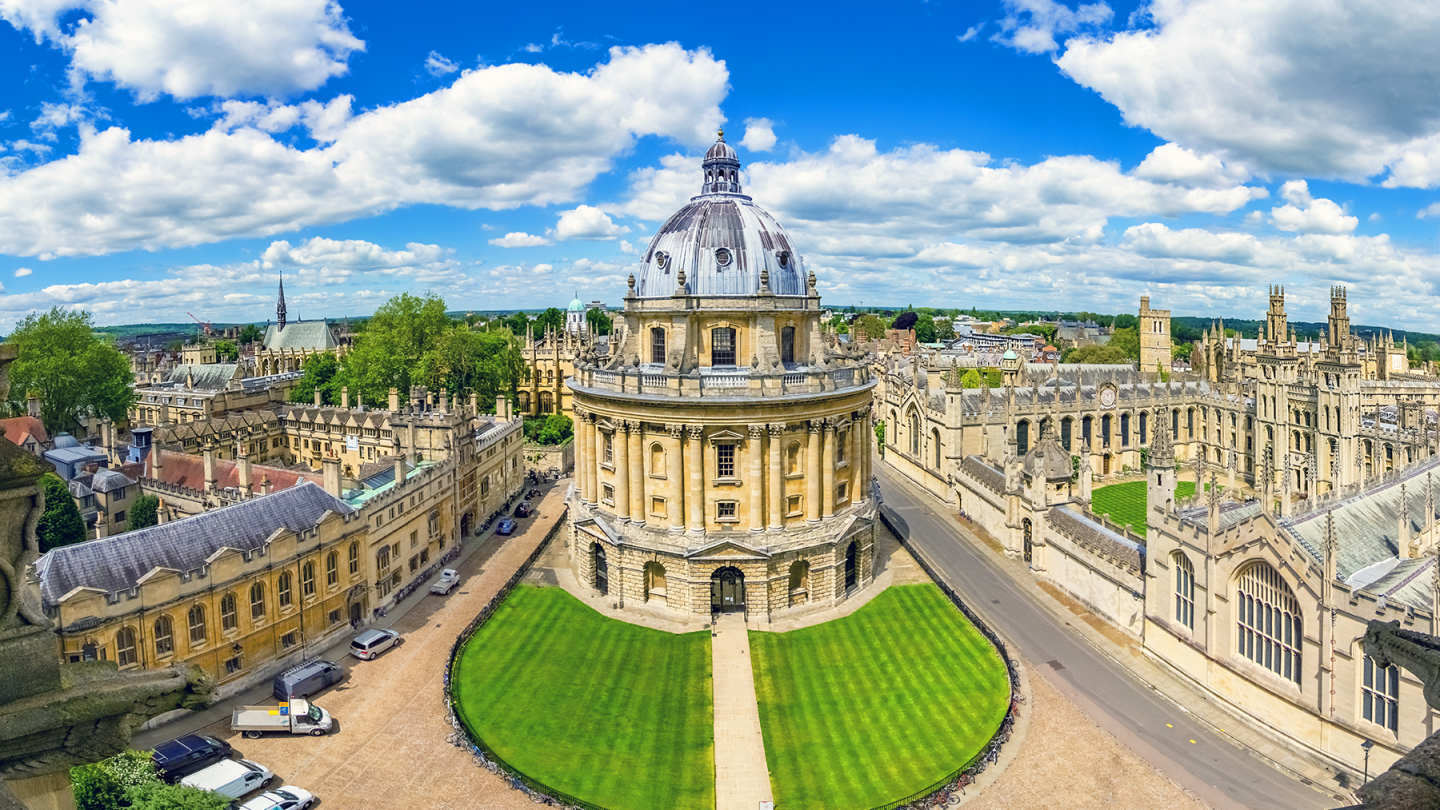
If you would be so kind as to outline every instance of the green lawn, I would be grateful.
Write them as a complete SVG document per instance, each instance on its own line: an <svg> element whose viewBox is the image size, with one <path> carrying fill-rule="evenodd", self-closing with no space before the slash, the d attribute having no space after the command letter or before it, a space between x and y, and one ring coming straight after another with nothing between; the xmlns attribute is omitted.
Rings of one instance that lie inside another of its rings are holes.
<svg viewBox="0 0 1440 810"><path fill-rule="evenodd" d="M1110 485L1093 490L1091 508L1094 514L1108 514L1112 522L1122 526L1130 524L1133 530L1142 537L1146 535L1147 479ZM1179 481L1176 487L1176 499L1189 498L1195 494L1195 482Z"/></svg>
<svg viewBox="0 0 1440 810"><path fill-rule="evenodd" d="M934 585L893 586L850 616L788 633L751 632L750 639L764 741L777 807L810 810L861 810L901 799L932 784L965 763L987 743L1008 709L1009 688L1004 665L990 645Z"/></svg>
<svg viewBox="0 0 1440 810"><path fill-rule="evenodd" d="M455 704L465 722L512 767L556 789L612 810L713 809L715 803L710 642L706 632L675 635L605 618L560 588L518 587L462 652L454 683Z"/></svg>

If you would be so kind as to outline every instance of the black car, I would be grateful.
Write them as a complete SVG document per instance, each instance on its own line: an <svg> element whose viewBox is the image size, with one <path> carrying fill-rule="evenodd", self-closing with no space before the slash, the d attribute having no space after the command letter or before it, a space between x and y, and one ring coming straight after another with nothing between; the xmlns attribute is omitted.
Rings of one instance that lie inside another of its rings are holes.
<svg viewBox="0 0 1440 810"><path fill-rule="evenodd" d="M206 735L190 734L160 744L153 749L153 759L162 777L168 782L172 783L217 761L231 756L233 747L228 743Z"/></svg>
<svg viewBox="0 0 1440 810"><path fill-rule="evenodd" d="M532 508L529 502L521 502L514 512L514 516L522 518L529 517L532 513Z"/></svg>

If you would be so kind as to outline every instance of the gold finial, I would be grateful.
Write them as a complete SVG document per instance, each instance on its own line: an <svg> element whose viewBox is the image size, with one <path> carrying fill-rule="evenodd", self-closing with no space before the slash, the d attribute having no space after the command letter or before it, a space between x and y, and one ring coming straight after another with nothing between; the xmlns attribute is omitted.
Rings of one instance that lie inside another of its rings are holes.
<svg viewBox="0 0 1440 810"><path fill-rule="evenodd" d="M719 140L723 141L724 132L723 128L720 128L717 133Z"/></svg>

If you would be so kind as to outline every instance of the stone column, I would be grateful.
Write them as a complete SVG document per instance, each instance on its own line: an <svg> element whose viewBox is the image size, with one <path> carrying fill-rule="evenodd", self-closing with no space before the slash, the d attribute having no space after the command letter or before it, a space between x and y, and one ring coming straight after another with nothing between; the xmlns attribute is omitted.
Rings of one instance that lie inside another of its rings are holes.
<svg viewBox="0 0 1440 810"><path fill-rule="evenodd" d="M576 408L573 413L575 444L575 485L582 501L588 502L587 476L585 463L587 443L590 429L584 409Z"/></svg>
<svg viewBox="0 0 1440 810"><path fill-rule="evenodd" d="M591 491L593 499L592 503L600 503L603 494L602 475L604 460L604 445L606 437L599 425L598 417L591 415L594 426L592 434L591 470L592 480Z"/></svg>
<svg viewBox="0 0 1440 810"><path fill-rule="evenodd" d="M833 518L835 495L834 477L835 465L835 447L836 437L834 419L825 419L823 423L823 444L821 490L822 519L828 520Z"/></svg>
<svg viewBox="0 0 1440 810"><path fill-rule="evenodd" d="M807 468L805 476L806 490L805 516L808 523L817 524L821 517L820 501L821 497L820 493L822 469L822 420L809 420L807 424L808 430L808 442L806 454Z"/></svg>
<svg viewBox="0 0 1440 810"><path fill-rule="evenodd" d="M631 425L628 421L621 421L616 427L612 447L613 465L615 469L615 514L622 520L630 520L629 476L629 441Z"/></svg>
<svg viewBox="0 0 1440 810"><path fill-rule="evenodd" d="M690 533L702 533L704 529L703 438L703 425L687 425L688 439L685 453L688 470L689 487L685 498Z"/></svg>
<svg viewBox="0 0 1440 810"><path fill-rule="evenodd" d="M763 442L766 426L762 424L751 424L749 428L749 442L747 446L747 453L750 458L750 475L751 479L746 488L750 499L750 532L764 532L765 522L763 505L766 489L763 482L763 461L764 453Z"/></svg>
<svg viewBox="0 0 1440 810"><path fill-rule="evenodd" d="M667 424L668 437L667 446L668 512L670 531L674 533L682 533L685 527L684 501L683 440L684 424Z"/></svg>
<svg viewBox="0 0 1440 810"><path fill-rule="evenodd" d="M643 422L631 422L630 427L628 454L629 458L629 479L630 511L632 522L642 525L646 522L645 486L644 445Z"/></svg>
<svg viewBox="0 0 1440 810"><path fill-rule="evenodd" d="M778 532L783 529L784 512L786 507L784 492L784 472L782 454L783 435L785 427L784 423L770 423L769 428L769 478L767 482L769 493L769 530Z"/></svg>

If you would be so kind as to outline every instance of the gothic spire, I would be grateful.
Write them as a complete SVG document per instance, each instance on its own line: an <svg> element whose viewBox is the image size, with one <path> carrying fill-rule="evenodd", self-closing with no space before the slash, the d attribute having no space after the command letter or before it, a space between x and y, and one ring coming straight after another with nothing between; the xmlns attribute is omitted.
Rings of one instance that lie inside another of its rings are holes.
<svg viewBox="0 0 1440 810"><path fill-rule="evenodd" d="M283 271L282 271L279 284L279 293L277 307L277 331L283 330L286 324L286 307L283 286Z"/></svg>

